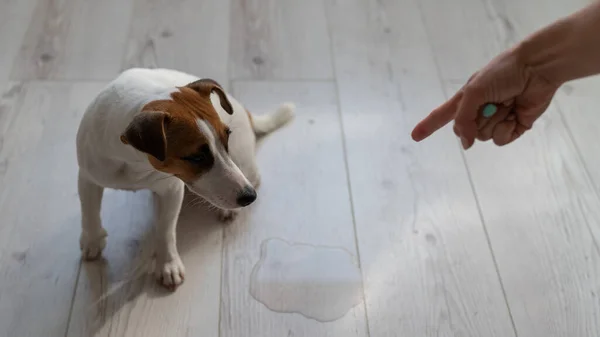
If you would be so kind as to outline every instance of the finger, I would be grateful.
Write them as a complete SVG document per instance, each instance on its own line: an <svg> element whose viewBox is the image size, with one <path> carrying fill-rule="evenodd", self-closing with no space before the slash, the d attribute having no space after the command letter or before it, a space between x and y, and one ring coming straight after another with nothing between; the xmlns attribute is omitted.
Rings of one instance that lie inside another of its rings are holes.
<svg viewBox="0 0 600 337"><path fill-rule="evenodd" d="M512 142L522 136L527 131L531 129L536 120L544 113L549 105L549 103L532 109L526 109L518 108L514 114L510 114L507 118L507 122L502 125L497 125L493 132L494 143L501 146Z"/></svg>
<svg viewBox="0 0 600 337"><path fill-rule="evenodd" d="M506 120L501 122L497 124L493 131L492 137L495 144L499 146L505 145L511 142L516 138L513 132L515 131L517 123L515 119L511 120Z"/></svg>
<svg viewBox="0 0 600 337"><path fill-rule="evenodd" d="M548 103L534 108L526 109L521 109L518 111L517 118L518 123L528 129L532 128L534 123L536 122L547 109L550 103L549 101Z"/></svg>
<svg viewBox="0 0 600 337"><path fill-rule="evenodd" d="M489 118L486 118L481 115L477 118L485 120L485 122L478 121L478 125L484 124L479 129L477 135L477 139L481 141L486 141L491 139L493 135L494 130L496 126L507 118L510 113L511 109L503 106L499 106L497 111L494 115Z"/></svg>
<svg viewBox="0 0 600 337"><path fill-rule="evenodd" d="M454 119L457 108L461 100L462 92L458 92L449 100L431 112L428 116L415 126L411 135L413 139L418 142L428 137Z"/></svg>
<svg viewBox="0 0 600 337"><path fill-rule="evenodd" d="M530 129L528 126L519 123L517 118L514 114L510 114L504 122L500 123L494 131L494 144L501 146L506 145L512 142L521 137L524 133Z"/></svg>
<svg viewBox="0 0 600 337"><path fill-rule="evenodd" d="M478 113L483 105L487 103L483 94L480 90L467 86L465 90L457 111L455 119L456 128L458 132L464 147L466 149L472 146L478 131L477 126L477 119Z"/></svg>

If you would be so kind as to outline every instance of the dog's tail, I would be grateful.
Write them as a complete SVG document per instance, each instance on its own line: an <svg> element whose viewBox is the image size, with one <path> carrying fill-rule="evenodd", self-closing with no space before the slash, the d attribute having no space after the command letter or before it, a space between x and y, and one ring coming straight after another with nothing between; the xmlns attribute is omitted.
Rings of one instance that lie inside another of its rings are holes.
<svg viewBox="0 0 600 337"><path fill-rule="evenodd" d="M293 119L294 116L295 106L293 103L284 103L277 108L274 112L268 114L260 115L252 115L251 117L253 129L257 136L262 136L270 133L278 129Z"/></svg>

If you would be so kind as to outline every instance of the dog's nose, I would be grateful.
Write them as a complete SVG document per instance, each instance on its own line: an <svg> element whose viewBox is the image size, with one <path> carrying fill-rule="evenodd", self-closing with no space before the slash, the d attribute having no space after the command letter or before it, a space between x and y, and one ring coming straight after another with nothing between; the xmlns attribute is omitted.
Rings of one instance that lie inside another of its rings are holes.
<svg viewBox="0 0 600 337"><path fill-rule="evenodd" d="M256 200L257 196L255 189L250 186L246 186L241 192L238 197L237 200L237 204L242 207L248 206Z"/></svg>

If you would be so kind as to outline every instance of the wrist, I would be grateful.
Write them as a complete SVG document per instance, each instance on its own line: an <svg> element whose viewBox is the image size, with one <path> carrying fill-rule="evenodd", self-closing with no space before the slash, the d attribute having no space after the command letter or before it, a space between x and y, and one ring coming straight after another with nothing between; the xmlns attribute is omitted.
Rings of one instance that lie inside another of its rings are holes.
<svg viewBox="0 0 600 337"><path fill-rule="evenodd" d="M600 73L600 1L595 3L536 32L521 42L518 48L525 66L538 75L553 84L559 86L566 82Z"/></svg>
<svg viewBox="0 0 600 337"><path fill-rule="evenodd" d="M576 23L570 18L562 19L524 39L515 49L518 58L524 67L536 75L544 79L551 84L559 86L568 81L581 77L581 70L576 68L582 65L577 63L583 61L578 59L582 53L581 49L577 46L581 44L577 35Z"/></svg>

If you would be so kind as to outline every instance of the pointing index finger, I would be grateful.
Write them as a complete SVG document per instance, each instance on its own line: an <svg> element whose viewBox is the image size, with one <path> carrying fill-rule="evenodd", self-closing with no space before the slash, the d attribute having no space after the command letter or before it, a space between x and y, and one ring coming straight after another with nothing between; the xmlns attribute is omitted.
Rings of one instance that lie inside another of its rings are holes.
<svg viewBox="0 0 600 337"><path fill-rule="evenodd" d="M427 117L417 124L413 130L411 135L413 139L418 142L423 140L447 124L454 119L462 97L462 91L460 91L443 104L432 111Z"/></svg>

